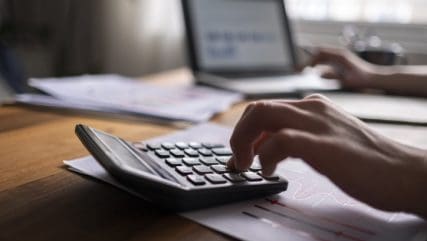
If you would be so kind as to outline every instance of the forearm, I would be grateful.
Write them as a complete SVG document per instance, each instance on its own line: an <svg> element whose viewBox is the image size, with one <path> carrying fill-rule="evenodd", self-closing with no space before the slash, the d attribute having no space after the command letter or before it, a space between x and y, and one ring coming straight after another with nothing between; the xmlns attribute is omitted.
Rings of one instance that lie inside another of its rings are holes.
<svg viewBox="0 0 427 241"><path fill-rule="evenodd" d="M418 177L414 179L414 196L413 196L415 200L414 204L413 204L415 208L414 210L409 210L421 216L426 219L427 219L427 157L425 156L424 156L422 161L419 166L420 166L416 173L414 173L414 175L418 175Z"/></svg>
<svg viewBox="0 0 427 241"><path fill-rule="evenodd" d="M401 200L403 205L401 210L417 214L427 219L427 151L415 148L407 147L403 150L401 149L402 156L397 157L401 160L400 171L401 177L401 181L403 185L404 191L401 196L403 199Z"/></svg>
<svg viewBox="0 0 427 241"><path fill-rule="evenodd" d="M373 73L370 79L368 88L381 89L393 93L406 95L427 96L427 66L395 66L393 67L379 67L377 71Z"/></svg>

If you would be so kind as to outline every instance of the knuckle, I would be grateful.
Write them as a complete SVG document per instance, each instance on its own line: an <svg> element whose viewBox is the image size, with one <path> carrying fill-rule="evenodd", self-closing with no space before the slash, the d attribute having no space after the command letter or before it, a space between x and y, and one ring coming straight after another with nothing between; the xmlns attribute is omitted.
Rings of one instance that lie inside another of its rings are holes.
<svg viewBox="0 0 427 241"><path fill-rule="evenodd" d="M270 103L267 101L261 100L263 101L256 101L249 104L248 108L249 111L255 114L259 114L259 113L263 112L270 107Z"/></svg>
<svg viewBox="0 0 427 241"><path fill-rule="evenodd" d="M283 129L279 131L279 135L275 135L276 139L275 143L282 145L287 145L292 141L290 140L294 139L295 135L293 131L289 129Z"/></svg>
<svg viewBox="0 0 427 241"><path fill-rule="evenodd" d="M246 107L246 110L250 110L254 108L257 104L257 102L256 101L252 101L254 102L250 102Z"/></svg>
<svg viewBox="0 0 427 241"><path fill-rule="evenodd" d="M327 111L330 107L330 101L325 96L318 94L313 94L315 95L311 95L305 98L306 101L307 99L306 105L312 110L316 112L322 113L327 112Z"/></svg>
<svg viewBox="0 0 427 241"><path fill-rule="evenodd" d="M256 102L253 102L249 103L246 107L244 111L244 113L248 113L249 112L253 109L256 104Z"/></svg>
<svg viewBox="0 0 427 241"><path fill-rule="evenodd" d="M260 107L261 104L262 106L261 102L263 101L254 101L250 103L247 106L245 111L250 112L248 111L253 111L255 109L261 108Z"/></svg>
<svg viewBox="0 0 427 241"><path fill-rule="evenodd" d="M305 100L318 99L325 99L326 97L320 94L316 93L315 94L311 94L307 96L304 98Z"/></svg>
<svg viewBox="0 0 427 241"><path fill-rule="evenodd" d="M321 112L325 112L328 108L329 107L328 103L324 100L323 99L320 99L312 101L312 104L315 109Z"/></svg>

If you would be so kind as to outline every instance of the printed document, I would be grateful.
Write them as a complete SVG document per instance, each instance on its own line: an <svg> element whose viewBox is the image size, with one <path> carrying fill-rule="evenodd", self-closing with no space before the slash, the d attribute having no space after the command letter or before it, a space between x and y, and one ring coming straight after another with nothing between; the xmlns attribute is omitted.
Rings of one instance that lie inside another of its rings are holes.
<svg viewBox="0 0 427 241"><path fill-rule="evenodd" d="M51 106L69 107L74 106L79 109L97 110L116 113L125 113L180 121L201 122L209 120L214 114L225 110L234 103L238 102L242 99L242 95L225 91L204 87L196 86L172 87L158 86L115 75L86 75L86 76L44 79L31 79L29 83L31 86L47 93L54 97L28 95L18 96L17 100L23 102L29 102L34 101L42 105Z"/></svg>
<svg viewBox="0 0 427 241"><path fill-rule="evenodd" d="M344 193L326 178L316 172L299 159L288 159L279 165L277 173L286 178L289 182L288 190L278 195L189 212L179 214L201 224L239 239L256 241L269 240L325 240L332 241L336 240L351 241L402 240L425 241L427 237L427 222L413 215L401 213L392 213L376 210L352 198ZM211 142L227 144L232 129L209 123L208 122L174 134L148 141L154 143L165 141L192 141ZM88 156L80 159L64 162L72 170L104 181L136 195L135 192L115 181L92 157ZM419 132L420 129L405 129L400 132L396 130L391 137L401 139L408 132ZM383 132L380 125L377 130L387 135L391 133L386 128Z"/></svg>

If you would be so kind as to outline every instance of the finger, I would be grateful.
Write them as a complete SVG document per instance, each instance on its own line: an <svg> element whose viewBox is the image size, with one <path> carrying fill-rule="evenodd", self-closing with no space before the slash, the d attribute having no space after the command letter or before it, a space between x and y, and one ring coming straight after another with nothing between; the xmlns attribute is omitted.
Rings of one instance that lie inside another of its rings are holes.
<svg viewBox="0 0 427 241"><path fill-rule="evenodd" d="M337 69L330 65L324 65L316 67L320 73L320 76L324 78L333 79L340 79L341 76L338 74L340 73Z"/></svg>
<svg viewBox="0 0 427 241"><path fill-rule="evenodd" d="M308 56L308 60L301 64L297 65L296 70L297 68L297 72L301 72L302 71L307 67L312 66L311 63L312 59L319 54L318 48L301 48Z"/></svg>
<svg viewBox="0 0 427 241"><path fill-rule="evenodd" d="M266 101L252 103L247 112L239 121L236 126L230 140L230 145L233 151L233 160L234 167L238 170L246 170L250 165L254 156L254 145L255 143L263 132L276 132L276 131L284 128L299 129L309 129L315 125L312 118L303 110L289 104Z"/></svg>
<svg viewBox="0 0 427 241"><path fill-rule="evenodd" d="M299 73L303 71L308 65L309 64L300 64L296 66L295 65L294 69L296 73Z"/></svg>
<svg viewBox="0 0 427 241"><path fill-rule="evenodd" d="M257 151L259 148L263 143L265 141L271 136L271 133L265 132L263 132L255 142L254 145L254 152L257 153Z"/></svg>
<svg viewBox="0 0 427 241"><path fill-rule="evenodd" d="M237 162L235 156L234 158L234 154L227 163L227 167L232 170L239 171L235 164ZM251 111L253 109L257 102L253 102L246 107L240 118L240 120L246 118L247 113ZM274 101L273 99L272 101Z"/></svg>
<svg viewBox="0 0 427 241"><path fill-rule="evenodd" d="M235 157L233 155L227 163L227 166L230 170L239 171L239 167L238 169L235 164L237 162ZM241 118L239 119L244 119L249 111L253 109L257 102L253 102L247 106L242 114ZM256 149L259 145L263 138L263 137L262 133L258 141L256 141L260 143L254 145L254 149ZM272 101L274 101L273 99Z"/></svg>
<svg viewBox="0 0 427 241"><path fill-rule="evenodd" d="M290 105L302 110L308 110L312 112L313 108L306 108L313 104L315 105L314 102L324 101L331 102L331 100L325 96L320 94L311 94L301 99L272 99L268 101L279 106L282 105L286 107ZM245 111L244 115L246 115L247 111Z"/></svg>
<svg viewBox="0 0 427 241"><path fill-rule="evenodd" d="M338 75L334 72L325 72L327 73L322 73L321 76L322 78L329 79L340 79Z"/></svg>
<svg viewBox="0 0 427 241"><path fill-rule="evenodd" d="M336 64L343 65L347 67L351 66L350 57L351 56L347 50L338 49L326 48L320 48L317 53L312 59L309 64L311 66L315 66L321 64Z"/></svg>
<svg viewBox="0 0 427 241"><path fill-rule="evenodd" d="M257 153L259 155L259 159L262 166L262 171L264 175L271 175L274 171L278 163L288 157L296 157L301 158L310 162L313 160L316 152L319 148L318 143L316 136L303 131L297 130L288 129L284 129L271 135L269 139L265 141L259 149Z"/></svg>
<svg viewBox="0 0 427 241"><path fill-rule="evenodd" d="M309 114L307 115L317 116L321 115L325 110L331 107L335 106L330 99L323 95L319 94L312 94L308 95L302 99L298 100L277 100L276 102L281 104L294 106L302 110L304 110ZM321 123L317 123L318 126ZM314 130L314 127L310 130Z"/></svg>
<svg viewBox="0 0 427 241"><path fill-rule="evenodd" d="M313 93L315 94L312 94L305 96L303 100L305 101L310 100L324 101L331 102L331 100L327 97L324 95L317 93Z"/></svg>

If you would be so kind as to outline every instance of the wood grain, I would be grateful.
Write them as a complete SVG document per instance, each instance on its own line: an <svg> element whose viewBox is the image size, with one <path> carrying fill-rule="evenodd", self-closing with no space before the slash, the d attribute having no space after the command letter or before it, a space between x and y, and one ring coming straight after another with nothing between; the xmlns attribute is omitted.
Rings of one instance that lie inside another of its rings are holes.
<svg viewBox="0 0 427 241"><path fill-rule="evenodd" d="M132 121L57 111L50 111L12 106L1 106L0 111L0 240L195 240L230 240L231 238L211 230L171 213L164 212L139 199L106 184L66 171L61 161L83 156L89 154L74 135L74 126L78 123L83 123L130 140L142 140L170 133L179 127L161 125L141 120ZM191 84L191 76L186 68L144 78L162 85ZM223 114L215 116L213 121L232 126L241 114L245 104L240 104Z"/></svg>

